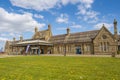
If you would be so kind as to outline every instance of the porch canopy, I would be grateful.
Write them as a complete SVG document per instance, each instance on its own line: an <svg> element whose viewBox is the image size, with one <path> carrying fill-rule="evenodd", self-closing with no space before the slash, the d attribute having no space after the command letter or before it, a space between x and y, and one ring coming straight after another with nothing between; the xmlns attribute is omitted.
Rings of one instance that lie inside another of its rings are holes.
<svg viewBox="0 0 120 80"><path fill-rule="evenodd" d="M12 46L22 46L33 45L37 45L48 46L52 46L53 44L47 41L41 40L23 40L25 41L21 41L13 43Z"/></svg>

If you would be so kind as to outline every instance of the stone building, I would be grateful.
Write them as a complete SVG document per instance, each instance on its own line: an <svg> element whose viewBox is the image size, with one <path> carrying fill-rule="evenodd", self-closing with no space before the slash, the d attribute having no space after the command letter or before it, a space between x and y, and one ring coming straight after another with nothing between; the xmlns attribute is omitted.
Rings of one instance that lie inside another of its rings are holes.
<svg viewBox="0 0 120 80"><path fill-rule="evenodd" d="M32 39L26 39L25 41L21 35L20 40L15 40L17 39L13 38L13 41L6 41L5 50L6 53L11 54L86 54L96 54L105 55L115 53L117 53L118 50L120 50L120 36L118 34L117 26L117 22L115 19L113 23L114 25L114 34L113 34L106 28L104 24L100 30L95 30L91 31L81 32L71 33L69 28L67 28L66 33L67 34L56 35L52 35L51 27L49 24L47 30L39 31L37 27L35 27L35 32L33 36L32 35Z"/></svg>

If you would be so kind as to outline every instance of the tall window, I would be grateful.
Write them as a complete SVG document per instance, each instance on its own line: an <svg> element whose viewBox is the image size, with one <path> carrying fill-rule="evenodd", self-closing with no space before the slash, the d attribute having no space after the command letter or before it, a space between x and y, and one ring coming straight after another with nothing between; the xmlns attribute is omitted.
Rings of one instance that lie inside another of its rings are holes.
<svg viewBox="0 0 120 80"><path fill-rule="evenodd" d="M109 42L107 42L107 46L105 47L107 47L107 51L109 51Z"/></svg>
<svg viewBox="0 0 120 80"><path fill-rule="evenodd" d="M106 46L107 46L105 41L103 44L104 46L103 50L104 49L103 51L107 51Z"/></svg>
<svg viewBox="0 0 120 80"><path fill-rule="evenodd" d="M102 42L100 44L100 51L103 51Z"/></svg>
<svg viewBox="0 0 120 80"><path fill-rule="evenodd" d="M86 47L86 50L89 51L90 51L90 47L89 43Z"/></svg>
<svg viewBox="0 0 120 80"><path fill-rule="evenodd" d="M107 42L101 42L100 45L100 51L105 52L109 51L109 43Z"/></svg>
<svg viewBox="0 0 120 80"><path fill-rule="evenodd" d="M90 51L90 45L89 44L85 44L84 49L86 51Z"/></svg>

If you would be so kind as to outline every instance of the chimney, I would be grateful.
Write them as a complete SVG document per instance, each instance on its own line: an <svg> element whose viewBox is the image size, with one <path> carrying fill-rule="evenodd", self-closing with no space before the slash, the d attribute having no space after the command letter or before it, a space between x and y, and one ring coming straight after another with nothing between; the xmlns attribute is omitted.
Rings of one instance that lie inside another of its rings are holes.
<svg viewBox="0 0 120 80"><path fill-rule="evenodd" d="M52 31L51 30L51 25L49 23L48 28L48 30Z"/></svg>
<svg viewBox="0 0 120 80"><path fill-rule="evenodd" d="M115 18L113 23L114 25L114 36L116 40L118 35L117 28L117 22Z"/></svg>
<svg viewBox="0 0 120 80"><path fill-rule="evenodd" d="M67 35L71 34L70 33L70 29L68 27L67 29Z"/></svg>
<svg viewBox="0 0 120 80"><path fill-rule="evenodd" d="M23 36L20 36L20 41L24 40L23 39Z"/></svg>
<svg viewBox="0 0 120 80"><path fill-rule="evenodd" d="M39 28L35 27L35 33L38 32L38 29Z"/></svg>
<svg viewBox="0 0 120 80"><path fill-rule="evenodd" d="M17 38L13 37L13 41L16 41L16 39Z"/></svg>

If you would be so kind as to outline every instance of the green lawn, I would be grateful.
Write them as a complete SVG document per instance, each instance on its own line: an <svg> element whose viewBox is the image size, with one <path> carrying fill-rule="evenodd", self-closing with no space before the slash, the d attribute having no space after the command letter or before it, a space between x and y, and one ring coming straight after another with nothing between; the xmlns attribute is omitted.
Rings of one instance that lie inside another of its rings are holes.
<svg viewBox="0 0 120 80"><path fill-rule="evenodd" d="M88 57L70 56L65 56L67 57L61 56L22 56L20 57L14 57L4 58L0 58L0 80L120 80L120 58L104 57Z"/></svg>

